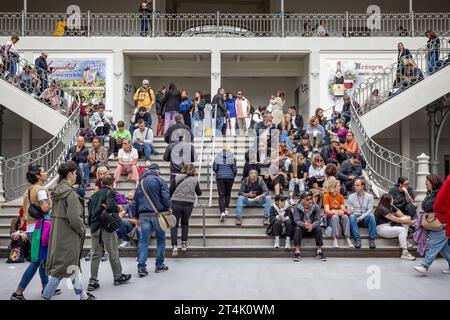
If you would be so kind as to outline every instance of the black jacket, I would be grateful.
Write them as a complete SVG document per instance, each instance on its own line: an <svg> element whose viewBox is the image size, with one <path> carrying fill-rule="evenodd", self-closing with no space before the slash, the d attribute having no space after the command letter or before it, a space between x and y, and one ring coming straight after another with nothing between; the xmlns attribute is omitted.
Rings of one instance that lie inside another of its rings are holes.
<svg viewBox="0 0 450 320"><path fill-rule="evenodd" d="M332 147L333 146L329 145L323 148L321 152L321 156L323 159L325 164L328 164L328 160L330 159L334 159L336 160L341 164L346 160L347 160L345 152L336 152L335 150L335 158L332 158Z"/></svg>
<svg viewBox="0 0 450 320"><path fill-rule="evenodd" d="M205 111L206 101L203 97L199 102L197 106L198 110L201 120L203 120L205 115ZM194 113L195 111L195 106L194 108ZM194 103L195 105L195 100Z"/></svg>
<svg viewBox="0 0 450 320"><path fill-rule="evenodd" d="M300 227L305 228L305 211L302 201L295 206L293 215L294 217L294 223L296 227ZM313 204L311 209L310 220L312 224L313 228L313 229L320 228L320 208L315 204Z"/></svg>
<svg viewBox="0 0 450 320"><path fill-rule="evenodd" d="M183 123L175 123L175 124L169 127L164 136L164 139L167 144L169 144L176 141L179 141L179 136L184 135L182 136L186 136L187 131L188 132L190 136L190 142L193 142L194 138L191 131L190 127ZM186 138L185 141L187 141L188 142Z"/></svg>
<svg viewBox="0 0 450 320"><path fill-rule="evenodd" d="M276 216L277 217L279 213L275 207L276 204L273 204L270 209L270 213L269 220L271 226L276 220ZM294 224L294 218L292 210L288 207L285 212L285 217L289 217L291 223Z"/></svg>
<svg viewBox="0 0 450 320"><path fill-rule="evenodd" d="M422 209L425 213L433 213L434 211L434 205L437 195L439 191L437 190L435 191L433 191L427 194L421 205Z"/></svg>
<svg viewBox="0 0 450 320"><path fill-rule="evenodd" d="M80 151L81 152L76 152L77 145L70 147L68 154L67 154L65 159L66 161L71 160L78 164L81 163L86 163L89 161L87 160L89 153L89 147L88 149L85 145Z"/></svg>
<svg viewBox="0 0 450 320"><path fill-rule="evenodd" d="M159 115L163 115L165 111L165 110L166 102L165 104L164 99L166 95L162 95L161 91L156 94L156 114Z"/></svg>
<svg viewBox="0 0 450 320"><path fill-rule="evenodd" d="M212 117L215 117L215 107L217 103L217 105L218 115L224 117L227 115L227 110L225 102L222 95L218 93L213 97L213 98L211 103L213 108L212 111Z"/></svg>
<svg viewBox="0 0 450 320"><path fill-rule="evenodd" d="M177 89L171 89L173 90L168 90L165 96L162 101L164 105L165 102L165 112L179 112L179 108L181 99L180 91Z"/></svg>
<svg viewBox="0 0 450 320"><path fill-rule="evenodd" d="M100 215L104 209L102 204L106 204L106 210L109 212L114 212L119 213L119 208L116 201L115 193L110 189L106 187L101 187L98 191L94 193L89 201L88 206L88 224L90 227L92 233L100 229Z"/></svg>
<svg viewBox="0 0 450 320"><path fill-rule="evenodd" d="M45 78L47 77L48 67L46 59L40 56L35 61L35 65L37 68L37 74L40 76L44 76Z"/></svg>
<svg viewBox="0 0 450 320"><path fill-rule="evenodd" d="M297 131L302 131L304 126L304 120L302 116L303 115L297 114L296 113L295 120L295 124L297 128Z"/></svg>
<svg viewBox="0 0 450 320"><path fill-rule="evenodd" d="M167 148L163 157L163 161L170 161L170 173L180 173L182 168L184 164L192 163L196 161L198 156L194 148L193 144L182 141L175 141L170 144ZM183 154L183 149L188 148L190 145L191 151L190 151L191 155L190 159L184 159ZM175 148L179 143L185 144L185 147L181 146ZM179 151L177 155L174 149Z"/></svg>
<svg viewBox="0 0 450 320"><path fill-rule="evenodd" d="M257 176L257 180L254 184L250 181L250 177L245 178L241 183L241 187L238 193L239 196L244 196L245 192L246 193L254 192L257 196L264 194L269 196L269 191L266 184L262 178L262 177Z"/></svg>

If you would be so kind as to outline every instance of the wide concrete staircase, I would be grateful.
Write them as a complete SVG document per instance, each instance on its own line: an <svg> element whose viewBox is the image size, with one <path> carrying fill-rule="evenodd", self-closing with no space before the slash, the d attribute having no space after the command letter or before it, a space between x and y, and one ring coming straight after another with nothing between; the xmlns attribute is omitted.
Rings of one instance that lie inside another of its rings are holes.
<svg viewBox="0 0 450 320"><path fill-rule="evenodd" d="M223 224L219 220L218 195L214 175L212 186L208 182L211 176L211 168L206 164L212 161L211 154L213 143L211 138L204 143L203 160L200 177L200 184L203 194L198 199L201 206L194 208L190 221L188 251L178 255L188 257L291 257L292 253L282 248L278 249L273 249L273 239L265 234L266 228L263 224L263 208L244 208L243 226L235 226L235 214L237 195L241 183L243 166L245 161L244 154L247 149L253 147L252 141L242 137L235 137L234 143L227 140L227 144L231 146L237 160L238 172L233 188L232 197L229 216ZM363 245L363 249L351 249L344 247L344 240L340 238L339 243L342 247L335 249L331 247L331 238L324 236L324 249L327 256L336 257L397 257L401 255L397 239L376 239L377 249L373 250L368 249L368 228L360 228ZM0 255L4 257L7 253L7 247L10 241L9 236L9 228L11 219L17 215L20 207L20 200L9 203L3 204L0 210ZM153 156L153 162L157 162L161 168L161 177L169 182L169 163L161 160L167 145L162 138L155 138L154 146L160 155ZM312 256L315 249L314 238L305 238L303 242L303 250L306 255ZM134 184L125 181L127 177L122 177L122 181L117 184L117 190L125 194L134 188ZM136 256L136 247L120 249L121 256ZM215 138L215 153L219 152L224 144L221 138ZM90 232L88 229L85 245L85 255L90 247ZM166 254L170 256L171 248L170 235L166 234L167 248ZM150 245L150 253L154 255L155 239L152 239ZM114 172L118 162L114 160L110 162L111 167L110 171ZM195 141L195 146L200 156L201 141ZM86 191L86 201L91 195L93 191ZM211 207L207 207L209 203L210 190L212 190L211 199ZM144 166L144 162L140 161L139 165ZM283 239L280 244L284 247ZM177 244L181 244L180 238Z"/></svg>

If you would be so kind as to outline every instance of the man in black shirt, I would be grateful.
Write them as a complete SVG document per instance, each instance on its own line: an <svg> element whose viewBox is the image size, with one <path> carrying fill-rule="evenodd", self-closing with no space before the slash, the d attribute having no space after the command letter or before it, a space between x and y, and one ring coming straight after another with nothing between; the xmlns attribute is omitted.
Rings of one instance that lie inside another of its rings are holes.
<svg viewBox="0 0 450 320"><path fill-rule="evenodd" d="M417 217L417 208L415 202L414 203L415 195L413 189L409 186L409 182L408 178L404 177L400 177L397 182L397 185L390 188L388 193L393 197L394 201L394 206L400 210L400 211L414 219Z"/></svg>

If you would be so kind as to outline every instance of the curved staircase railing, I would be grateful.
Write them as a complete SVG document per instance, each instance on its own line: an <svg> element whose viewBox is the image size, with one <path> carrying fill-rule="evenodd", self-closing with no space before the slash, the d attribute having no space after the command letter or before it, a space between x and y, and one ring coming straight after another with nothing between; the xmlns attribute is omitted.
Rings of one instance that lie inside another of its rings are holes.
<svg viewBox="0 0 450 320"><path fill-rule="evenodd" d="M420 71L414 70L412 66L404 66L402 62L395 62L384 69L382 73L372 76L362 83L354 90L352 98L357 109L359 115L363 115L377 107L381 104L403 92L433 74L450 65L450 32L447 32L444 36L440 37L440 48L438 58L435 63L430 65L428 58L432 50L430 50L425 46L415 51L410 51L416 66ZM404 70L407 72L405 77L400 74L406 74L398 71Z"/></svg>
<svg viewBox="0 0 450 320"><path fill-rule="evenodd" d="M351 107L351 129L357 141L366 162L366 171L369 177L370 183L374 185L383 192L387 192L390 187L394 185L400 176L407 176L413 189L416 189L418 163L415 161L407 158L389 150L376 143L372 138L367 135L363 126L360 120L360 116L353 104Z"/></svg>
<svg viewBox="0 0 450 320"><path fill-rule="evenodd" d="M69 149L74 143L80 126L79 117L79 97L77 94L74 99L77 104L75 109L70 115L60 132L49 141L43 145L27 153L8 159L0 158L1 167L0 178L2 178L5 196L4 200L8 201L16 199L21 197L25 191L28 185L25 179L25 175L28 169L29 165L34 165L38 164L42 165L48 174L49 182L53 180L57 175L57 170L60 164L64 162L67 153ZM2 191L0 187L0 199Z"/></svg>

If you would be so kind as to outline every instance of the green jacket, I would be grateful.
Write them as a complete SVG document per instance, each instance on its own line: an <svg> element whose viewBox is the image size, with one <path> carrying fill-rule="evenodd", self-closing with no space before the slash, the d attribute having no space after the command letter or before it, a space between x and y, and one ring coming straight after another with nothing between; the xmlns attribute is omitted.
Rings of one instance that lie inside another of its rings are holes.
<svg viewBox="0 0 450 320"><path fill-rule="evenodd" d="M66 182L62 181L55 188L52 192L52 197L53 201L52 208L52 223L49 241L47 261L46 267L47 275L59 278L69 278L78 269L81 273L80 263L86 228L84 224L83 215L83 209L78 194L74 191L73 187Z"/></svg>
<svg viewBox="0 0 450 320"><path fill-rule="evenodd" d="M112 190L107 187L101 187L98 191L94 193L89 201L88 206L88 224L91 229L91 233L93 233L100 229L100 215L104 209L102 204L106 204L106 210L109 212L119 212L119 208L117 204L115 194Z"/></svg>

